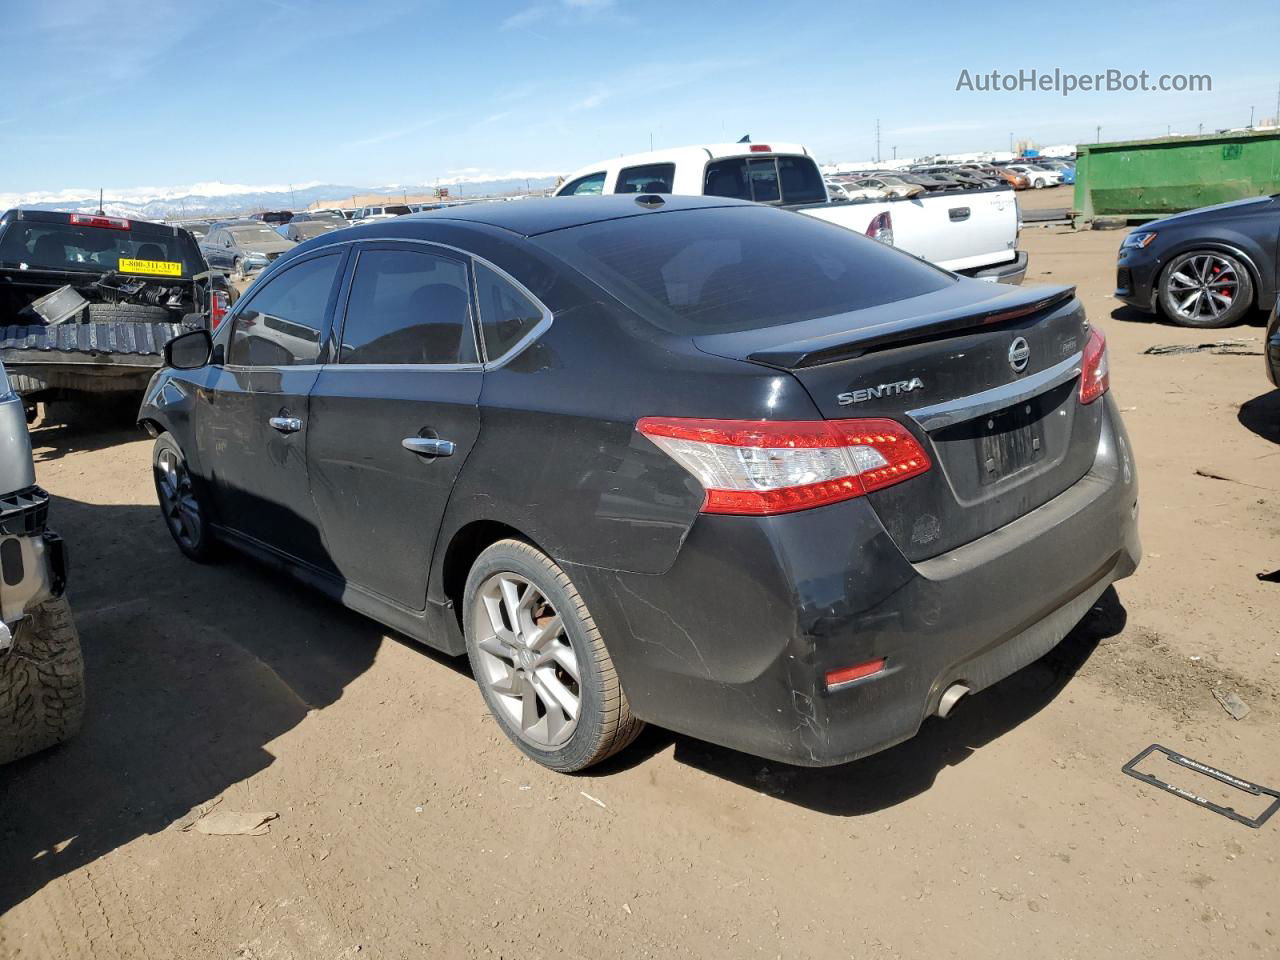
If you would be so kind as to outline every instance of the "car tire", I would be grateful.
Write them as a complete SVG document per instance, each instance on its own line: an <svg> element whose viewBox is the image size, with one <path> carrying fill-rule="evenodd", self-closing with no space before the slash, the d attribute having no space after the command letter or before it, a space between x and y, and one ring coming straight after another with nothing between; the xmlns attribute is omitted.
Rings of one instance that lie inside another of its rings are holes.
<svg viewBox="0 0 1280 960"><path fill-rule="evenodd" d="M463 615L467 650L474 676L490 711L506 735L530 758L555 771L569 773L586 769L625 748L639 735L645 724L633 716L601 634L571 580L553 560L525 542L507 538L483 550L473 565L464 588Z"/></svg>
<svg viewBox="0 0 1280 960"><path fill-rule="evenodd" d="M236 257L233 262L233 271L235 279L242 281L247 280L247 274L245 270L243 259Z"/></svg>
<svg viewBox="0 0 1280 960"><path fill-rule="evenodd" d="M197 562L207 563L216 557L216 545L209 523L209 514L191 477L184 454L170 433L162 433L156 440L153 450L153 475L157 495L166 526L178 547L187 557Z"/></svg>
<svg viewBox="0 0 1280 960"><path fill-rule="evenodd" d="M95 303L88 306L88 318L90 322L153 323L174 322L177 318L164 307L143 304L123 303Z"/></svg>
<svg viewBox="0 0 1280 960"><path fill-rule="evenodd" d="M1158 301L1164 316L1177 325L1203 329L1219 328L1237 323L1251 309L1254 299L1254 288L1249 271L1239 259L1229 254L1214 250L1193 250L1176 255L1161 274L1158 290ZM1221 296L1229 295L1229 304L1221 304ZM1205 286L1200 283L1206 276L1210 278Z"/></svg>
<svg viewBox="0 0 1280 960"><path fill-rule="evenodd" d="M0 763L7 763L63 742L76 734L81 727L85 704L84 667L79 636L66 598L47 600L18 625L12 647L0 657Z"/></svg>
<svg viewBox="0 0 1280 960"><path fill-rule="evenodd" d="M1033 187L1036 189L1041 189L1045 187L1045 181L1040 178L1036 178L1033 183Z"/></svg>

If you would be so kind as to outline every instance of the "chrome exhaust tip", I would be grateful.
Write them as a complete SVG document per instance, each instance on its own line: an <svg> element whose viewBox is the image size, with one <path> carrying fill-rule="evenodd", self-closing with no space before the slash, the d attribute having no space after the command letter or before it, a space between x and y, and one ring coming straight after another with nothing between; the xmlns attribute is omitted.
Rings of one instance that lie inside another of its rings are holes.
<svg viewBox="0 0 1280 960"><path fill-rule="evenodd" d="M946 718L959 700L970 692L970 688L963 683L954 683L943 692L934 715L940 718Z"/></svg>

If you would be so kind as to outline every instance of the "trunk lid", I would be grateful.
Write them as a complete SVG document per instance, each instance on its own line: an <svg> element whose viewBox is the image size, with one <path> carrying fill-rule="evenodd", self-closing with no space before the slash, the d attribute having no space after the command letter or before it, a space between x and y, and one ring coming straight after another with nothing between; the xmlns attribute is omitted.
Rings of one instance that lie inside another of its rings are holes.
<svg viewBox="0 0 1280 960"><path fill-rule="evenodd" d="M1086 474L1094 461L1101 425L1102 404L1080 405L1077 395L1082 351L1087 338L1087 323L1073 288L995 288L977 281L963 281L936 293L827 318L738 333L696 337L695 344L706 352L785 369L802 383L826 419L889 417L909 427L935 461L930 472L867 496L883 524L908 559L919 562L992 532L1060 494Z"/></svg>

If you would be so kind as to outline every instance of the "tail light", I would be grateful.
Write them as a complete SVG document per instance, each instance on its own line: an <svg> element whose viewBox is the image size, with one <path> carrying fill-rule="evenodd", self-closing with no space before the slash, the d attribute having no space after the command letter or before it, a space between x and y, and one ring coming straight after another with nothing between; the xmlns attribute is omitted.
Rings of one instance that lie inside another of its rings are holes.
<svg viewBox="0 0 1280 960"><path fill-rule="evenodd" d="M130 230L130 223L128 219L95 215L77 214L69 214L69 224L76 226L86 226L110 229L125 230Z"/></svg>
<svg viewBox="0 0 1280 960"><path fill-rule="evenodd" d="M767 153L772 151L771 146L766 144L754 144L750 146L750 152L757 153Z"/></svg>
<svg viewBox="0 0 1280 960"><path fill-rule="evenodd" d="M1083 352L1083 358L1079 396L1081 404L1088 404L1102 396L1109 388L1109 365L1105 337L1099 328L1093 327Z"/></svg>
<svg viewBox="0 0 1280 960"><path fill-rule="evenodd" d="M866 231L866 236L891 246L895 245L894 241L891 214L886 210L873 218Z"/></svg>
<svg viewBox="0 0 1280 960"><path fill-rule="evenodd" d="M229 309L229 297L225 291L216 290L211 292L210 301L210 331L216 333L226 316Z"/></svg>
<svg viewBox="0 0 1280 960"><path fill-rule="evenodd" d="M699 480L705 491L704 513L764 516L792 512L859 497L929 471L931 460L914 436L897 422L885 419L814 421L744 421L652 417L640 419L635 428Z"/></svg>

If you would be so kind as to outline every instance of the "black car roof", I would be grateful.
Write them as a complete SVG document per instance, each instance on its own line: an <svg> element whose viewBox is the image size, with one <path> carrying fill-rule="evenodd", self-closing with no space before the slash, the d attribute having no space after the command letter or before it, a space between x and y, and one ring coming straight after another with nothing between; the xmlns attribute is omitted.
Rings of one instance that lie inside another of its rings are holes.
<svg viewBox="0 0 1280 960"><path fill-rule="evenodd" d="M408 215L391 222L404 223L416 221L455 220L485 224L526 236L532 236L587 224L666 211L674 211L740 205L757 206L751 202L725 198L663 195L661 206L649 206L637 202L637 197L650 195L625 195L559 197L477 203Z"/></svg>

